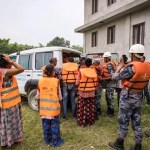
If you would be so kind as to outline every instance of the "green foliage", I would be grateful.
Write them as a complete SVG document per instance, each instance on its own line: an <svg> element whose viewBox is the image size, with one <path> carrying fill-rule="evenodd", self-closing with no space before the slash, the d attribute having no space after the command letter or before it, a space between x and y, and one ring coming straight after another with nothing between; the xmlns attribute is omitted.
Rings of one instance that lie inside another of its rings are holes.
<svg viewBox="0 0 150 150"><path fill-rule="evenodd" d="M15 43L17 42L13 43L10 43L10 39L0 39L0 53L10 54L16 52L24 50L32 49L33 48L37 48L34 46L21 44ZM78 50L82 52L83 52L83 47L82 47L78 45L74 45L70 46L70 42L69 40L65 40L63 37L59 37L57 36L48 43L47 44L46 46L48 47L49 46L54 46L69 47L67 48L72 47L70 48ZM44 45L40 43L37 43L40 45L37 47L44 47Z"/></svg>
<svg viewBox="0 0 150 150"><path fill-rule="evenodd" d="M78 51L83 52L83 47L82 47L78 45L72 45L72 47L71 48L76 50L80 50Z"/></svg>
<svg viewBox="0 0 150 150"><path fill-rule="evenodd" d="M25 44L26 45L15 43L10 43L10 39L0 39L0 53L10 54L15 52L29 49L34 48L34 46L30 46Z"/></svg>
<svg viewBox="0 0 150 150"><path fill-rule="evenodd" d="M48 47L51 46L59 46L66 47L70 47L70 41L68 40L66 40L63 38L57 36L48 43L47 44L46 46Z"/></svg>

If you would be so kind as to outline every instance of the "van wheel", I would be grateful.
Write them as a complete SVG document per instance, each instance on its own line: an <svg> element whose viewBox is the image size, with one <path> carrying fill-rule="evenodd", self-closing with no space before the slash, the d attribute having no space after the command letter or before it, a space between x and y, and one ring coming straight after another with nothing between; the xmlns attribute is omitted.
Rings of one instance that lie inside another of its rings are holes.
<svg viewBox="0 0 150 150"><path fill-rule="evenodd" d="M28 103L31 109L36 110L37 112L38 108L38 102L36 98L37 93L37 89L32 89L34 90L31 90L28 96Z"/></svg>

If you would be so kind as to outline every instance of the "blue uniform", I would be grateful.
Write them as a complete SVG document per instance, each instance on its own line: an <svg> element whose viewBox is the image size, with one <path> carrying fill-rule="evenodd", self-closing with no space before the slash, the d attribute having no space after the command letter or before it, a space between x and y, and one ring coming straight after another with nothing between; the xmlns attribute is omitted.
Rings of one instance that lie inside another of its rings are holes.
<svg viewBox="0 0 150 150"><path fill-rule="evenodd" d="M119 126L118 138L121 139L125 139L126 135L127 135L129 123L130 119L131 119L132 128L134 132L135 140L135 142L140 144L142 141L142 135L141 120L141 116L142 98L142 92L138 93L134 93L130 91L128 91L124 89L122 89L120 97L119 108L119 112L118 116ZM118 80L125 79L131 79L135 73L133 71L131 66L127 66L129 67L125 67L120 73L115 73L113 76L114 79L118 81Z"/></svg>
<svg viewBox="0 0 150 150"><path fill-rule="evenodd" d="M108 114L111 113L113 114L114 112L114 92L116 85L116 81L110 80L106 81L108 80L104 81L106 85L106 89L105 96L107 102L108 110L107 114L108 112ZM115 70L112 64L110 64L112 63L108 64L107 68L109 72L109 74L112 74L110 75L114 74Z"/></svg>

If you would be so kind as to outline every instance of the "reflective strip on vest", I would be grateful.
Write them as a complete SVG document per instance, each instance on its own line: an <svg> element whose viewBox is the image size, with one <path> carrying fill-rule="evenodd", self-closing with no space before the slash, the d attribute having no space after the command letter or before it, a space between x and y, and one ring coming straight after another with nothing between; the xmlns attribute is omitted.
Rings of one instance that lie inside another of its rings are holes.
<svg viewBox="0 0 150 150"><path fill-rule="evenodd" d="M1 92L1 94L6 94L10 92L12 92L18 89L18 87L14 87L14 88L9 89Z"/></svg>
<svg viewBox="0 0 150 150"><path fill-rule="evenodd" d="M16 78L12 76L11 81L12 79L12 83L10 87L2 87L1 96L2 104L2 108L9 108L16 105L21 102L21 99L19 91L17 82Z"/></svg>
<svg viewBox="0 0 150 150"><path fill-rule="evenodd" d="M40 110L45 110L52 111L56 111L60 110L60 107L54 108L44 107L40 107Z"/></svg>
<svg viewBox="0 0 150 150"><path fill-rule="evenodd" d="M2 99L3 102L6 102L14 100L20 97L20 94L19 94L15 96L10 98Z"/></svg>
<svg viewBox="0 0 150 150"><path fill-rule="evenodd" d="M43 102L44 102L57 103L59 103L59 100L50 100L45 98L41 98L40 101Z"/></svg>

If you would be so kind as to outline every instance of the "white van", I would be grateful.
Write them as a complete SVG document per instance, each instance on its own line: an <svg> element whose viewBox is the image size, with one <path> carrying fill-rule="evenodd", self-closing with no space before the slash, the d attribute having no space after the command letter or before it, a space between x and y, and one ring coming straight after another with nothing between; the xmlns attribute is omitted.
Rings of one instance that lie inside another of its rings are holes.
<svg viewBox="0 0 150 150"><path fill-rule="evenodd" d="M63 55L65 55L69 57L72 57L76 60L74 61L79 61L79 60L81 53L82 52L73 49L62 47L44 47L40 48L37 48L21 51L18 53L16 53L10 54L10 58L12 59L21 65L25 68L25 71L23 73L16 75L16 76L18 83L20 94L27 97L29 106L34 110L38 110L37 103L36 99L35 99L38 80L42 75L42 71L41 69L44 65L49 64L49 59L53 57L55 57L58 59L57 66L61 68L62 67L63 59Z"/></svg>

